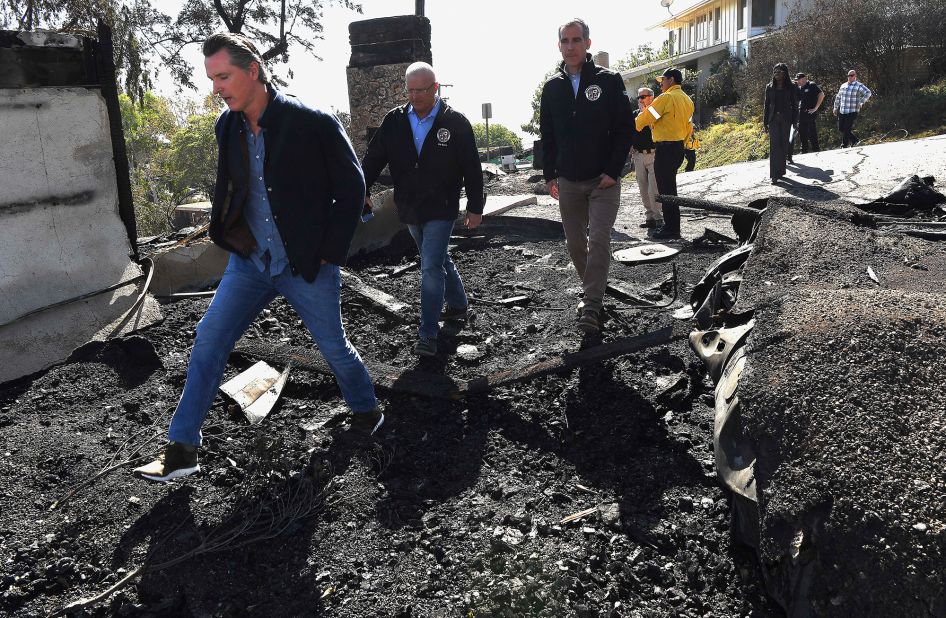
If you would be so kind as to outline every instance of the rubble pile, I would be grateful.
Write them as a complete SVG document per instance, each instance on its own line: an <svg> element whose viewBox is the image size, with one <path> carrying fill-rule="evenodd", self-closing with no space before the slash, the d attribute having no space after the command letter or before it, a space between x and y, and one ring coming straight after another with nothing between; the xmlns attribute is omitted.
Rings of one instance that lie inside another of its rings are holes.
<svg viewBox="0 0 946 618"><path fill-rule="evenodd" d="M744 338L744 350L735 353L717 379L717 462L735 495L734 528L743 541L757 548L769 590L790 615L889 615L934 616L946 614L946 586L942 566L946 561L946 488L943 475L946 453L946 364L946 343L941 336L946 326L946 246L849 222L858 220L856 208L843 202L814 205L796 200L768 199L748 259L740 270L737 302L723 310L724 328L700 334L703 342L722 347ZM728 373L740 373L737 389L727 383Z"/></svg>

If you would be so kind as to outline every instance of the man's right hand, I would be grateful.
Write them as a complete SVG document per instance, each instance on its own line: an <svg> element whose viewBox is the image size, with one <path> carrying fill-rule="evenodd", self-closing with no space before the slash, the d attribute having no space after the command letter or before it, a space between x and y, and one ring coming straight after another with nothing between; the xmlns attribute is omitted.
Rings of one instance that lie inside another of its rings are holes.
<svg viewBox="0 0 946 618"><path fill-rule="evenodd" d="M557 180L553 179L553 180L547 182L547 186L549 193L551 197L557 200L559 199L559 190Z"/></svg>

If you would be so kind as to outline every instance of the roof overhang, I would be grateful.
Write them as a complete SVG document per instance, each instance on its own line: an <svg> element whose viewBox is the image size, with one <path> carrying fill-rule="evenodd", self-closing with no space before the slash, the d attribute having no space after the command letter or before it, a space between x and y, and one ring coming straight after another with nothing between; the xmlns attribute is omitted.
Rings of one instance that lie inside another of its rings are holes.
<svg viewBox="0 0 946 618"><path fill-rule="evenodd" d="M680 27L684 27L688 25L695 12L717 2L717 0L699 0L689 6L675 15L671 14L671 17L648 28L650 30L654 30L660 28L664 28L670 30Z"/></svg>
<svg viewBox="0 0 946 618"><path fill-rule="evenodd" d="M622 79L626 80L636 78L667 67L683 65L690 63L702 57L729 50L729 42L724 42L712 46L682 54L669 58L634 67L625 71L621 72Z"/></svg>

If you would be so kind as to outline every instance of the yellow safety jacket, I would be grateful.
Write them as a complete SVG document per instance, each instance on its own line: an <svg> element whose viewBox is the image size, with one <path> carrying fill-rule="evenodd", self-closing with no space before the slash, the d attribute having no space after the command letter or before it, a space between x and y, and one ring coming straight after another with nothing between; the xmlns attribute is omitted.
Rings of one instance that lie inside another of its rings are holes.
<svg viewBox="0 0 946 618"><path fill-rule="evenodd" d="M701 143L698 137L696 135L692 124L691 122L691 127L690 132L684 143L684 150L696 150L701 147Z"/></svg>
<svg viewBox="0 0 946 618"><path fill-rule="evenodd" d="M672 141L684 141L690 133L690 120L694 111L694 105L689 96L685 94L679 85L674 85L666 92L655 98L651 106L637 116L635 124L639 131L648 126L652 127L653 138L655 142Z"/></svg>

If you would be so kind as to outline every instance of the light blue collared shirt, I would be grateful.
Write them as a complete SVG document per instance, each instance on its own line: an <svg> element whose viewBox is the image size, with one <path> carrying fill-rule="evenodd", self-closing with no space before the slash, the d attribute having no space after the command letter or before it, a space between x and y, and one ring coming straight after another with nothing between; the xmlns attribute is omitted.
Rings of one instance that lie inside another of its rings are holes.
<svg viewBox="0 0 946 618"><path fill-rule="evenodd" d="M244 118L244 129L246 134L249 160L249 188L244 213L247 223L257 243L257 249L249 256L260 272L266 272L268 266L270 276L274 277L280 274L288 264L288 260L283 241L275 224L268 196L264 178L265 146L265 129L261 129L260 134L255 136Z"/></svg>
<svg viewBox="0 0 946 618"><path fill-rule="evenodd" d="M580 81L581 76L581 72L577 73L579 74L574 75L568 74L573 90L575 97L577 98Z"/></svg>
<svg viewBox="0 0 946 618"><path fill-rule="evenodd" d="M436 97L434 105L428 115L423 119L419 119L411 104L408 108L408 115L413 135L416 152L419 156L426 138L440 109L441 101L439 97Z"/></svg>

